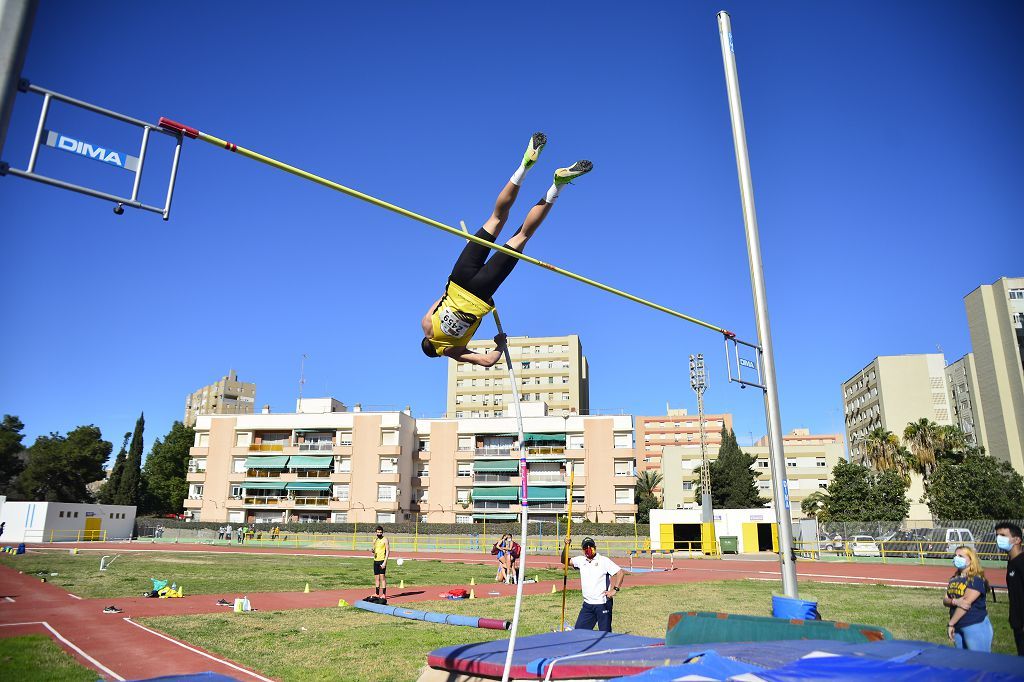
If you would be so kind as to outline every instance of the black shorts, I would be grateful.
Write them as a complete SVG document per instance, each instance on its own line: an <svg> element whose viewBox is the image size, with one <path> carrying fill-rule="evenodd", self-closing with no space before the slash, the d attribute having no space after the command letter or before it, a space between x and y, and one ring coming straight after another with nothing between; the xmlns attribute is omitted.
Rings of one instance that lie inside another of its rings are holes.
<svg viewBox="0 0 1024 682"><path fill-rule="evenodd" d="M492 254L488 260L490 249L469 241L456 262L449 279L484 301L490 302L494 294L519 261L517 259L500 252ZM475 236L493 243L494 237L481 228Z"/></svg>
<svg viewBox="0 0 1024 682"><path fill-rule="evenodd" d="M376 577L376 575L386 575L386 568L383 561L373 561L373 573Z"/></svg>

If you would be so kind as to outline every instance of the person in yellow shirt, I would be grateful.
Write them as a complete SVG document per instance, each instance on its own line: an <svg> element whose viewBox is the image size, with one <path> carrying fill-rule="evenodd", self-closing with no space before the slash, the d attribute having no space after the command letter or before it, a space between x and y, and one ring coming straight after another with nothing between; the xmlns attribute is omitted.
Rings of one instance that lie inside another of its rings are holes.
<svg viewBox="0 0 1024 682"><path fill-rule="evenodd" d="M378 525L375 531L376 536L373 542L372 548L373 560L373 569L375 593L378 602L386 604L387 598L387 583L386 576L387 564L390 554L390 547L388 539L384 537L384 530L382 526Z"/></svg>
<svg viewBox="0 0 1024 682"><path fill-rule="evenodd" d="M469 241L455 264L443 294L430 308L421 320L423 335L421 350L429 357L446 356L455 360L487 367L494 365L501 357L507 339L501 334L494 337L497 348L487 353L473 353L467 347L484 317L494 309L493 295L512 271L519 259L499 252L487 258L490 248ZM547 140L545 133L538 132L532 136L520 166L498 196L492 215L475 235L493 244L507 220L527 171L535 164ZM573 180L591 171L594 165L588 160L581 160L569 167L555 170L553 183L543 198L530 209L522 226L504 245L508 248L520 253L549 213L561 190Z"/></svg>

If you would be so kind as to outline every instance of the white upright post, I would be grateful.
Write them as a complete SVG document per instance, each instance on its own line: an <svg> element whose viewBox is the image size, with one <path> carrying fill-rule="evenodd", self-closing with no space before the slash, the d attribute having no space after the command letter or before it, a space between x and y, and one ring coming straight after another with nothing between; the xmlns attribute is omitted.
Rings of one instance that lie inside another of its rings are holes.
<svg viewBox="0 0 1024 682"><path fill-rule="evenodd" d="M738 80L730 18L728 12L722 11L717 14L719 27L741 196L757 329L763 364L764 394L774 497L778 526L781 570L784 595L793 598L798 597L790 504L782 439L781 424L773 350L752 182Z"/></svg>
<svg viewBox="0 0 1024 682"><path fill-rule="evenodd" d="M38 0L0 0L0 154L2 154L5 138L14 104L23 67L38 3Z"/></svg>
<svg viewBox="0 0 1024 682"><path fill-rule="evenodd" d="M521 552L518 569L515 605L502 677L502 682L508 682L511 668L520 616L527 549L528 497L528 470L526 457L525 438L518 388L509 349L506 341L504 354L512 389L512 397L515 405L519 442L520 465L521 529ZM493 315L499 334L504 334L496 308Z"/></svg>

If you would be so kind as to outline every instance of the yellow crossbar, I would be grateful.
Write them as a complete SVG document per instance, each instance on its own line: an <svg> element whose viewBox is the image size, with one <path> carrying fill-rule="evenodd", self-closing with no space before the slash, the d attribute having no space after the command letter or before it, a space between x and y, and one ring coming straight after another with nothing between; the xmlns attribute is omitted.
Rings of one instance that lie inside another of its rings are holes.
<svg viewBox="0 0 1024 682"><path fill-rule="evenodd" d="M544 268L553 272L698 325L732 338L733 332L688 315L551 264L463 232L458 229L301 169L279 161L198 130L161 117L160 124L164 127L176 131L194 139L198 139L227 150L380 207L518 259Z"/></svg>

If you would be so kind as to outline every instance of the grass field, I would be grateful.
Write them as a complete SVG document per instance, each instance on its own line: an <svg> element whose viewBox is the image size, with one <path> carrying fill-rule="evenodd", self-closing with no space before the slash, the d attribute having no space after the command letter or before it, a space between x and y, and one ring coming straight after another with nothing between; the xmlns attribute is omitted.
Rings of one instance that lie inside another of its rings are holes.
<svg viewBox="0 0 1024 682"><path fill-rule="evenodd" d="M22 682L95 682L98 677L97 673L81 665L49 638L44 635L27 635L0 639L0 679Z"/></svg>
<svg viewBox="0 0 1024 682"><path fill-rule="evenodd" d="M70 554L66 552L37 550L20 556L0 555L0 563L28 574L45 574L46 580L84 598L136 596L151 588L150 578L166 579L183 586L186 594L301 591L307 582L312 590L329 590L372 586L371 559L251 554L152 552L121 552L106 571L99 571L100 554L94 553ZM403 578L407 585L452 584L468 584L472 577L480 585L494 580L495 564L478 565L422 560L406 560L403 567L389 561L389 582L396 584ZM561 578L561 571L529 569L529 576L539 575L541 579Z"/></svg>
<svg viewBox="0 0 1024 682"><path fill-rule="evenodd" d="M507 633L410 621L349 608L206 615L144 619L146 624L282 680L302 682L322 679L400 681L414 680L425 663L426 653L439 647L507 637ZM801 583L801 597L818 600L824 619L873 624L888 628L895 637L945 643L946 610L941 606L942 590L811 583ZM616 598L614 631L664 638L668 614L678 610L697 610L768 615L772 592L781 589L778 583L759 581L726 581L680 585L628 587ZM520 634L550 632L560 621L561 595L538 595L525 598ZM434 601L419 605L428 610L510 619L513 606L511 597L458 602ZM1012 653L1005 601L991 606L989 613L995 627L994 651ZM581 600L578 592L569 593L567 619L573 623Z"/></svg>

